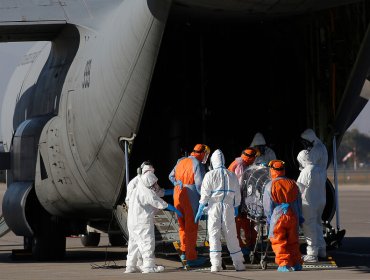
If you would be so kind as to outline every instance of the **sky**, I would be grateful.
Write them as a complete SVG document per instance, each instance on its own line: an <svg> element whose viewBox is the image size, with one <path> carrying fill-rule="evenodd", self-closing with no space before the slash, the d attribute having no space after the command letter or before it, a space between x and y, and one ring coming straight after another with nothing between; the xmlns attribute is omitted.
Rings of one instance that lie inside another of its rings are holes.
<svg viewBox="0 0 370 280"><path fill-rule="evenodd" d="M34 43L0 43L0 111L1 109L3 96L6 90L7 84L12 74L16 67L21 61L25 53L32 47ZM352 125L350 126L349 130L355 128L361 132L370 136L370 102L369 101ZM0 128L0 142L2 137Z"/></svg>

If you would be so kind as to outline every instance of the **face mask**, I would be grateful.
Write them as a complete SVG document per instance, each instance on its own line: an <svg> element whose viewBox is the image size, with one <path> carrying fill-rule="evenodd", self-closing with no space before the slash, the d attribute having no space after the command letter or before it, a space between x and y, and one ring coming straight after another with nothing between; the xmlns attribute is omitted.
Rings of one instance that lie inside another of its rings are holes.
<svg viewBox="0 0 370 280"><path fill-rule="evenodd" d="M313 142L311 142L307 140L302 138L301 141L301 142L304 147L304 149L308 150L309 151L311 150L313 146Z"/></svg>

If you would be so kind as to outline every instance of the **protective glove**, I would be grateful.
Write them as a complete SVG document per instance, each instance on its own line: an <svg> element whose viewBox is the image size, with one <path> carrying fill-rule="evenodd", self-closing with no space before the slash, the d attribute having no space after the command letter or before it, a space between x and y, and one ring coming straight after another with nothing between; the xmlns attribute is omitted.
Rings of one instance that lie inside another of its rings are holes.
<svg viewBox="0 0 370 280"><path fill-rule="evenodd" d="M305 221L304 217L300 216L299 217L299 225L301 226Z"/></svg>
<svg viewBox="0 0 370 280"><path fill-rule="evenodd" d="M234 207L234 217L237 217L238 215L238 208L240 207Z"/></svg>
<svg viewBox="0 0 370 280"><path fill-rule="evenodd" d="M198 210L194 220L194 223L198 223L201 217L202 217L203 211L205 207L205 204L199 204Z"/></svg>
<svg viewBox="0 0 370 280"><path fill-rule="evenodd" d="M286 214L290 205L288 204L290 203L282 203L281 206L283 213Z"/></svg>
<svg viewBox="0 0 370 280"><path fill-rule="evenodd" d="M175 212L178 216L179 217L181 218L183 216L181 212L172 205L170 204L169 203L167 208L164 209L166 210Z"/></svg>
<svg viewBox="0 0 370 280"><path fill-rule="evenodd" d="M164 192L164 196L168 196L173 195L174 190L172 189L165 189Z"/></svg>

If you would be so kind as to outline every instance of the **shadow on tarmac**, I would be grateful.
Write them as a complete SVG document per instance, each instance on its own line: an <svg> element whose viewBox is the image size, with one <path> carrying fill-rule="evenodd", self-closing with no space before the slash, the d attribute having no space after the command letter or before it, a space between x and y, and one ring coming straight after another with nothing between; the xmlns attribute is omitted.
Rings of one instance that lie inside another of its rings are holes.
<svg viewBox="0 0 370 280"><path fill-rule="evenodd" d="M86 247L79 249L68 250L63 260L59 260L54 262L60 263L80 263L103 262L101 261L110 262L126 260L127 252L126 253L122 247L121 251L117 251L117 247L114 248L114 251L112 251L112 247L108 247L103 252L102 247L97 247L101 249L97 251L95 247L93 251ZM20 253L15 255L8 252L0 252L0 263L34 263L35 261L32 257L30 253ZM47 263L53 262L55 261L36 261L42 263L42 262Z"/></svg>
<svg viewBox="0 0 370 280"><path fill-rule="evenodd" d="M333 258L339 268L352 268L356 270L365 272L370 273L370 237L346 237L342 240L342 244L338 249L327 251Z"/></svg>

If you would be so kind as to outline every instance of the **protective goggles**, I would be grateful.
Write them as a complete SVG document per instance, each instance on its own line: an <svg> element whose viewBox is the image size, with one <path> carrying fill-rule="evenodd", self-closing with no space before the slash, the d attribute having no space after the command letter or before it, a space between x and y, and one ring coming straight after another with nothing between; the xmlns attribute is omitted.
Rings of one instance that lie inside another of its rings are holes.
<svg viewBox="0 0 370 280"><path fill-rule="evenodd" d="M269 162L268 167L269 167L275 170L280 171L284 170L285 168L285 162L280 160L273 160Z"/></svg>
<svg viewBox="0 0 370 280"><path fill-rule="evenodd" d="M245 150L241 153L244 155L251 158L254 157L258 156L257 155L257 151L254 149L249 148Z"/></svg>
<svg viewBox="0 0 370 280"><path fill-rule="evenodd" d="M204 153L203 159L202 160L202 164L205 164L207 162L210 152L210 148L206 145L202 144L202 148L199 150L193 150L193 152L198 153Z"/></svg>

